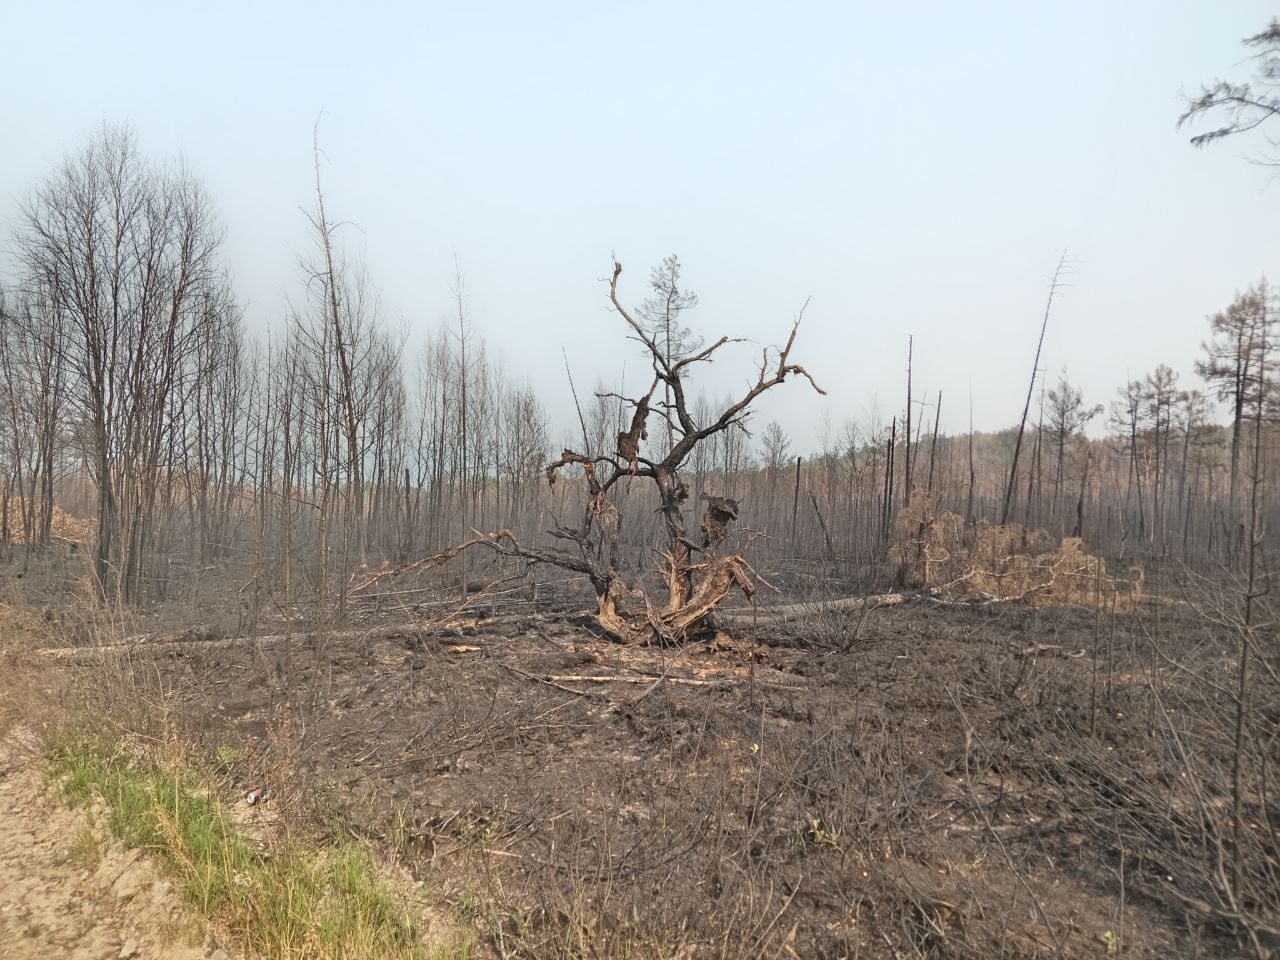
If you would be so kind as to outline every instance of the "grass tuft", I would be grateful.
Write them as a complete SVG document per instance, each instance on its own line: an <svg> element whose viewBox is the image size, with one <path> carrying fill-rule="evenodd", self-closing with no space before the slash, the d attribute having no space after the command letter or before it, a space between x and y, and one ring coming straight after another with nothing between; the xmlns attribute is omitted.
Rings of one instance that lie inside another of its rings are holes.
<svg viewBox="0 0 1280 960"><path fill-rule="evenodd" d="M251 954L294 960L313 958L394 960L465 960L472 955L469 943L425 946L419 923L380 877L370 851L350 840L320 847L285 836L264 849L237 832L212 783L188 765L140 760L107 743L81 733L55 736L51 746L52 767L68 802L87 807L99 796L109 805L108 828L126 847L146 849L170 867L186 900L205 915L225 924Z"/></svg>

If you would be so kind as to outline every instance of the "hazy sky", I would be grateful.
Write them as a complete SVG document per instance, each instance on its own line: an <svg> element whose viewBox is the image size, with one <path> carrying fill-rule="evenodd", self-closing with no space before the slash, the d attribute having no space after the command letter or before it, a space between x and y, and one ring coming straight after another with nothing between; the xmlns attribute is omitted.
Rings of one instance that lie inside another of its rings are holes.
<svg viewBox="0 0 1280 960"><path fill-rule="evenodd" d="M756 428L776 417L807 449L826 410L835 429L877 395L886 417L899 409L908 333L916 336L917 390L944 391L943 427L966 428L970 385L980 428L1017 420L1051 270L1064 246L1076 259L1074 282L1052 318L1042 363L1052 378L1064 364L1091 402L1110 402L1117 385L1166 361L1189 374L1208 314L1277 263L1274 229L1280 186L1243 156L1264 141L1231 141L1197 152L1174 126L1186 92L1218 76L1244 78L1242 37L1260 31L1276 11L1264 2L738 3L86 3L1 1L0 235L7 236L20 197L105 120L128 122L153 158L181 154L211 189L227 232L226 256L254 329L277 321L301 285L295 257L308 243L301 207L311 202L311 129L320 111L330 213L353 223L345 242L365 254L388 320L410 330L409 348L447 314L455 250L466 276L474 328L499 349L508 368L536 383L558 421L568 421L562 347L583 390L599 375L639 387L641 360L606 307L605 275L616 252L628 300L643 300L649 265L676 251L703 303L688 319L698 331L779 343L802 303L811 300L794 354L831 393L824 401L799 384L785 386L762 408ZM758 348L749 346L705 373L715 391L745 382Z"/></svg>

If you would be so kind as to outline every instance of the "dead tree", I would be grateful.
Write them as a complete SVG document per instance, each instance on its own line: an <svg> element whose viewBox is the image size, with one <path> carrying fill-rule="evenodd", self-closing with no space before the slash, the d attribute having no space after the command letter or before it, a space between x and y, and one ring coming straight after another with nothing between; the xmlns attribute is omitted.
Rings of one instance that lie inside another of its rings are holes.
<svg viewBox="0 0 1280 960"><path fill-rule="evenodd" d="M757 377L742 396L709 421L696 421L686 391L686 376L695 364L710 362L719 349L734 341L724 335L705 348L674 355L620 303L617 287L622 265L616 261L610 283L610 301L651 359L654 380L639 399L622 398L632 412L629 429L618 434L614 453L566 451L545 469L548 482L554 484L567 468L580 467L585 481L586 499L578 526L559 525L549 533L566 547L538 547L519 543L508 530L487 536L488 544L501 553L578 572L588 579L596 593L598 624L621 642L640 644L681 642L709 627L711 613L735 586L751 597L756 590L753 573L741 554L720 552L730 524L737 516L737 502L725 497L707 497L700 545L690 541L683 509L690 493L679 472L698 445L743 423L756 399L794 374L807 380L820 393L825 393L802 367L789 361L800 319L794 323L784 347L775 354L764 349ZM639 585L628 583L618 565L619 514L612 498L618 483L629 478L649 479L655 486L664 526L663 576L666 600L655 604ZM669 449L663 444L659 460L645 455L649 418L655 414L670 426L673 442Z"/></svg>
<svg viewBox="0 0 1280 960"><path fill-rule="evenodd" d="M1222 80L1203 86L1198 95L1187 98L1186 108L1178 121L1179 128L1202 117L1213 116L1221 118L1221 126L1193 136L1190 141L1193 146L1200 148L1229 137L1259 128L1280 114L1280 19L1273 18L1263 31L1243 40L1244 45L1257 51L1249 58L1256 64L1253 80L1239 83ZM1274 163L1275 157L1267 157L1267 162Z"/></svg>
<svg viewBox="0 0 1280 960"><path fill-rule="evenodd" d="M50 339L61 351L69 416L78 422L84 457L97 488L97 547L92 570L101 596L133 601L140 598L146 557L154 554L176 429L175 411L197 372L194 362L208 317L202 308L208 296L219 297L226 282L219 261L220 232L207 193L183 168L159 168L145 161L130 130L107 126L81 150L72 154L24 201L14 244L25 287L60 328Z"/></svg>
<svg viewBox="0 0 1280 960"><path fill-rule="evenodd" d="M1065 250L1061 257L1052 280L1043 318L1025 403L1017 433L1000 522L1002 526L1009 522L1023 440L1030 407L1039 371L1039 364L1048 321L1054 300L1064 283L1063 274L1067 266L1067 254Z"/></svg>

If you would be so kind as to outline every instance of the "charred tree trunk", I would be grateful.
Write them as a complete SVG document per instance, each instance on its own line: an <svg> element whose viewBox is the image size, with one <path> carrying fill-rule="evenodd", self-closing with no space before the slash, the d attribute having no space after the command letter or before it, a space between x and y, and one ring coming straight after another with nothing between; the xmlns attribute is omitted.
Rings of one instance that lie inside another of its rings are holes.
<svg viewBox="0 0 1280 960"><path fill-rule="evenodd" d="M578 527L557 526L550 535L571 549L545 548L521 544L505 529L483 539L499 553L578 572L589 578L597 597L597 619L601 627L620 641L640 644L682 642L710 627L713 610L735 587L752 597L755 589L751 568L739 554L720 554L720 548L739 512L736 500L708 495L700 547L690 541L683 510L689 491L679 472L698 445L741 424L755 399L794 373L822 392L803 367L788 362L799 321L794 324L785 346L773 358L766 349L754 384L709 423L698 424L689 410L684 382L690 365L711 361L715 353L731 341L723 336L706 348L672 356L631 315L618 299L617 284L622 267L615 262L610 288L611 303L650 354L655 378L639 400L609 394L633 408L630 428L618 434L614 453L588 449L586 454L567 449L545 471L549 483L554 484L562 471L571 468L581 469L588 495ZM666 601L651 603L640 585L627 585L617 564L620 514L610 499L614 488L623 478L643 478L654 482L664 525ZM672 426L673 444L663 445L653 459L645 454L651 400L660 389L671 398L662 417Z"/></svg>

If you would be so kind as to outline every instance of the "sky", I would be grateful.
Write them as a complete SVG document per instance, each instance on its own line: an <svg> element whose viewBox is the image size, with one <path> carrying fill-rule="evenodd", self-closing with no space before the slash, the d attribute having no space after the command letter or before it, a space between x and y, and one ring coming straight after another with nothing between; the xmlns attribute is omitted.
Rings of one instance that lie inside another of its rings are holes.
<svg viewBox="0 0 1280 960"><path fill-rule="evenodd" d="M789 381L761 402L755 429L776 418L802 450L875 410L886 420L903 407L907 338L914 335L915 393L943 394L942 429L954 431L985 429L1017 422L1051 275L1065 249L1074 267L1050 319L1041 366L1052 382L1064 367L1090 403L1110 403L1118 386L1166 361L1188 382L1208 316L1277 264L1274 226L1280 190L1273 173L1248 161L1266 142L1241 138L1196 151L1175 124L1187 93L1216 78L1245 79L1243 37L1260 31L1278 10L1252 0L1038 3L682 2L258 3L1 2L0 241L8 245L21 198L105 122L130 124L150 158L182 157L211 191L226 234L224 254L253 331L276 327L303 287L297 255L310 249L304 210L313 200L312 133L318 117L326 203L348 249L365 257L388 323L405 331L409 356L450 312L455 257L465 277L469 318L516 379L529 378L561 428L573 417L564 358L582 391L598 378L643 392L645 364L608 305L605 278L616 255L627 302L644 300L649 267L674 252L701 304L685 318L698 334L747 339L698 375L709 394L744 390L762 344L779 344L807 302L794 353L829 395Z"/></svg>

